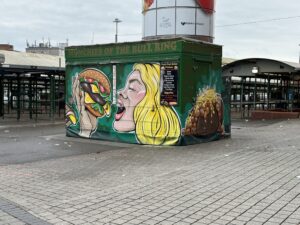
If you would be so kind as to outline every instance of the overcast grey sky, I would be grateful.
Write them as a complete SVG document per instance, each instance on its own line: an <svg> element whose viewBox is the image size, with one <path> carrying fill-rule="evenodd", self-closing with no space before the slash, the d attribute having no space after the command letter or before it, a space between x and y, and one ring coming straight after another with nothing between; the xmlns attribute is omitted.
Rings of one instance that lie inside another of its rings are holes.
<svg viewBox="0 0 300 225"><path fill-rule="evenodd" d="M119 42L142 40L142 23L143 17L141 12L142 6L142 0L43 0L0 0L0 43L9 43L15 46L16 50L24 51L26 46L26 39L30 43L41 42L43 38L47 41L49 37L53 46L68 39L70 45L109 43L114 42L115 26L112 21L117 17L124 21L119 25ZM300 0L221 0L217 0L215 30L215 43L224 46L223 53L225 57L239 58L252 57L264 57L297 62L299 58L300 45ZM232 26L223 26L232 24L280 18L295 17L295 18Z"/></svg>

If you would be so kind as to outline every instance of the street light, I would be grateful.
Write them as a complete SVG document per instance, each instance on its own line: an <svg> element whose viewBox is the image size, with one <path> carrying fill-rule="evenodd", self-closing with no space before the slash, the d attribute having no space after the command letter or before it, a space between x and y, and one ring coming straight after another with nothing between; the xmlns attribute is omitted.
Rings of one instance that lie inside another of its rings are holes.
<svg viewBox="0 0 300 225"><path fill-rule="evenodd" d="M116 23L116 30L115 39L115 43L119 42L118 41L118 23L123 22L117 18L114 18L116 19L112 22Z"/></svg>
<svg viewBox="0 0 300 225"><path fill-rule="evenodd" d="M254 74L258 74L259 70L259 68L255 66L255 67L252 68L252 73Z"/></svg>
<svg viewBox="0 0 300 225"><path fill-rule="evenodd" d="M300 63L300 49L299 51L299 65ZM297 45L300 47L300 44Z"/></svg>

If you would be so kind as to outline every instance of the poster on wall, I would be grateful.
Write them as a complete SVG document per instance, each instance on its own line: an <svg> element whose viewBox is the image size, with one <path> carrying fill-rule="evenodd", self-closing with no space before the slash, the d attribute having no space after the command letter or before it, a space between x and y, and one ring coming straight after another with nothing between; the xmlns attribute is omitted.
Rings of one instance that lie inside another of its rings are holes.
<svg viewBox="0 0 300 225"><path fill-rule="evenodd" d="M164 62L162 63L161 64L161 95L160 97L161 101L161 105L167 105L174 106L178 104L178 63L176 62Z"/></svg>

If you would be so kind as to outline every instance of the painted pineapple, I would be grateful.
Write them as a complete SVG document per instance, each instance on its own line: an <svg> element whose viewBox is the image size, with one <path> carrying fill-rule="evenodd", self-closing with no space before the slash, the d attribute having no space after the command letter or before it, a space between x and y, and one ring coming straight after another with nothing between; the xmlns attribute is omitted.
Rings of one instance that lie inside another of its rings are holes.
<svg viewBox="0 0 300 225"><path fill-rule="evenodd" d="M186 121L186 126L183 132L184 135L201 136L207 136L216 133L223 133L222 122L223 124L223 102L221 96L213 89L207 89L200 93L197 97L196 103L189 115Z"/></svg>

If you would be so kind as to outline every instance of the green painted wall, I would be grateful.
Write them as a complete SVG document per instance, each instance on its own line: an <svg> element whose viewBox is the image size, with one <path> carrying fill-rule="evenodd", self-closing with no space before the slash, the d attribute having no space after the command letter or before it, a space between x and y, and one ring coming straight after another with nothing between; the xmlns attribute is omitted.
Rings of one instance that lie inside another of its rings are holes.
<svg viewBox="0 0 300 225"><path fill-rule="evenodd" d="M66 48L66 86L67 136L80 136L88 138L144 144L165 145L183 145L209 141L230 135L230 119L228 94L224 87L221 77L221 67L222 47L215 45L182 39L169 39L155 41L72 47Z"/></svg>

